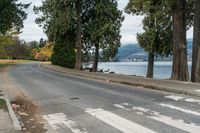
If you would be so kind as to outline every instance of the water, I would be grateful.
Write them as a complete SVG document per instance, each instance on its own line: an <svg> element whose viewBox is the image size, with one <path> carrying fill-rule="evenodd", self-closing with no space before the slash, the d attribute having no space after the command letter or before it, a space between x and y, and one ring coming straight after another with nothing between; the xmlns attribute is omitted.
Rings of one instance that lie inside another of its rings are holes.
<svg viewBox="0 0 200 133"><path fill-rule="evenodd" d="M132 75L141 76L145 77L146 76L147 66L147 62L110 62L106 63L99 63L99 69L108 70L109 68L109 72L115 72L117 74ZM154 78L161 79L169 79L171 77L172 63L173 62L155 62L154 71ZM191 70L191 62L189 62L189 70Z"/></svg>

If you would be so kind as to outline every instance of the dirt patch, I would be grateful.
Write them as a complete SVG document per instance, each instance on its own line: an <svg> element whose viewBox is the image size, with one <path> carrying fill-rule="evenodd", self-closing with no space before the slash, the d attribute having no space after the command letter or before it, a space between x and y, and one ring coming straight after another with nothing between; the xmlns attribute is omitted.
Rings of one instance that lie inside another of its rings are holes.
<svg viewBox="0 0 200 133"><path fill-rule="evenodd" d="M20 124L22 128L22 133L44 133L48 130L44 129L44 127L45 122L44 121L41 114L40 109L33 101L24 96L17 96L14 101L11 102L13 110L14 110L20 122Z"/></svg>

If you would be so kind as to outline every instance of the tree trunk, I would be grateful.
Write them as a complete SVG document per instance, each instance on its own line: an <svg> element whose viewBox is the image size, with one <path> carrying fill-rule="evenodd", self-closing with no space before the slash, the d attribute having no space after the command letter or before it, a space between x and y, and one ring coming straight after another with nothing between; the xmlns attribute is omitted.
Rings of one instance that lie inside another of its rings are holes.
<svg viewBox="0 0 200 133"><path fill-rule="evenodd" d="M95 47L95 52L94 59L93 63L92 72L97 72L98 66L99 50L99 44L96 44Z"/></svg>
<svg viewBox="0 0 200 133"><path fill-rule="evenodd" d="M195 3L195 10L194 23L194 27L193 42L193 51L192 62L192 66L191 81L194 82L200 82L200 41L199 36L200 38L200 0L196 0Z"/></svg>
<svg viewBox="0 0 200 133"><path fill-rule="evenodd" d="M189 80L189 76L187 60L187 51L186 34L186 23L185 14L186 0L176 0L176 4L173 10L173 61L172 72L172 76L171 78L175 80L187 81Z"/></svg>
<svg viewBox="0 0 200 133"><path fill-rule="evenodd" d="M76 60L75 69L77 70L81 70L82 60L82 51L81 36L81 15L80 17L81 9L81 0L76 0L76 6L77 20L77 40L76 49L77 47Z"/></svg>
<svg viewBox="0 0 200 133"><path fill-rule="evenodd" d="M148 58L148 66L147 73L146 77L149 78L153 78L154 66L154 53L149 53Z"/></svg>

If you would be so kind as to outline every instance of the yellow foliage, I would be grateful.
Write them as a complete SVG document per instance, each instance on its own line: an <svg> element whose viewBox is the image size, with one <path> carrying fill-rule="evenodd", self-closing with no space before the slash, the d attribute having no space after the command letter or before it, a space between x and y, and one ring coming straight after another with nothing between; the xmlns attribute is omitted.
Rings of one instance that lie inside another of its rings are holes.
<svg viewBox="0 0 200 133"><path fill-rule="evenodd" d="M53 47L51 43L47 43L45 46L38 51L35 50L34 52L34 48L33 51L34 53L35 51L35 59L38 60L42 61L46 61L50 60L53 53Z"/></svg>

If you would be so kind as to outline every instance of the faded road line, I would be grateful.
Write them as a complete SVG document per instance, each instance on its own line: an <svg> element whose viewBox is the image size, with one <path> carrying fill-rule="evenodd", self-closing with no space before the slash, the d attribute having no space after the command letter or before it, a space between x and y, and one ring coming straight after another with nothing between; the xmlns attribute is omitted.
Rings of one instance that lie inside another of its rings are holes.
<svg viewBox="0 0 200 133"><path fill-rule="evenodd" d="M200 90L195 90L196 92L200 92Z"/></svg>
<svg viewBox="0 0 200 133"><path fill-rule="evenodd" d="M194 133L199 133L200 129L200 126L198 126L193 123L189 124L183 122L185 121L178 119L180 120L175 120L174 118L167 116L161 115L159 112L153 111L152 110L141 107L133 106L131 105L131 108L130 105L131 104L125 103L121 103L123 104L116 104L112 105L114 106L121 109L136 111L137 114L140 115L144 116L151 119L155 120L170 126L177 128L181 130L183 130L187 132ZM129 107L127 107L128 105Z"/></svg>
<svg viewBox="0 0 200 133"><path fill-rule="evenodd" d="M55 114L51 114L43 116L46 121L51 125L53 129L57 130L61 128L63 126L61 125L65 125L68 128L74 133L88 133L86 129L84 128L79 127L74 121L68 119L64 113L57 113Z"/></svg>
<svg viewBox="0 0 200 133"><path fill-rule="evenodd" d="M192 98L179 96L171 95L169 96L165 96L165 98L170 99L176 101L182 101L180 100L187 102L194 103L198 103L200 106L200 100Z"/></svg>
<svg viewBox="0 0 200 133"><path fill-rule="evenodd" d="M200 113L198 112L189 110L175 106L171 105L172 104L168 104L160 103L162 104L158 104L160 105L164 107L165 107L176 110L189 114L200 116Z"/></svg>
<svg viewBox="0 0 200 133"><path fill-rule="evenodd" d="M106 111L100 108L96 109L91 109L89 108L84 111L95 117L108 124L109 125L110 125L116 128L124 133L156 133L156 132L149 129L138 124L124 118L108 111Z"/></svg>

